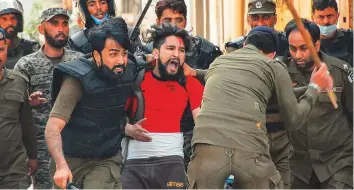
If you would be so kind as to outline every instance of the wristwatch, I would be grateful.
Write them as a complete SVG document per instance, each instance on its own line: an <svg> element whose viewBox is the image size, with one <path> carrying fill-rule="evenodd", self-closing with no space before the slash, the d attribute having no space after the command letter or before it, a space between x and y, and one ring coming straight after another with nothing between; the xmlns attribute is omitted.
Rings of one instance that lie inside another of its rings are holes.
<svg viewBox="0 0 354 190"><path fill-rule="evenodd" d="M321 91L320 87L315 83L311 82L308 86L309 87L316 89L318 93Z"/></svg>

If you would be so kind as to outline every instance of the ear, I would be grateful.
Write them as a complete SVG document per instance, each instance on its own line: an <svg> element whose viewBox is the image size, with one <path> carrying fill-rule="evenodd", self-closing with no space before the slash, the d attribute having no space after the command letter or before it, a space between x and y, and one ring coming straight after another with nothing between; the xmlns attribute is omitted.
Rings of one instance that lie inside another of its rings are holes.
<svg viewBox="0 0 354 190"><path fill-rule="evenodd" d="M160 19L158 18L156 18L156 23L159 27L161 23L160 24Z"/></svg>
<svg viewBox="0 0 354 190"><path fill-rule="evenodd" d="M38 30L40 34L44 35L45 34L44 29L44 28L43 24L39 24L37 27Z"/></svg>
<svg viewBox="0 0 354 190"><path fill-rule="evenodd" d="M321 45L320 40L319 40L317 41L316 41L314 45L315 45L315 48L318 53L320 50L320 43Z"/></svg>
<svg viewBox="0 0 354 190"><path fill-rule="evenodd" d="M274 27L277 23L277 14L275 14L274 17Z"/></svg>
<svg viewBox="0 0 354 190"><path fill-rule="evenodd" d="M314 22L315 21L314 14L314 12L311 17L312 21Z"/></svg>
<svg viewBox="0 0 354 190"><path fill-rule="evenodd" d="M97 52L99 51L94 50L93 53L93 57L98 67L102 64L101 61L101 57L99 53Z"/></svg>
<svg viewBox="0 0 354 190"><path fill-rule="evenodd" d="M154 48L152 52L152 54L155 60L158 60L159 58L159 50L155 48Z"/></svg>

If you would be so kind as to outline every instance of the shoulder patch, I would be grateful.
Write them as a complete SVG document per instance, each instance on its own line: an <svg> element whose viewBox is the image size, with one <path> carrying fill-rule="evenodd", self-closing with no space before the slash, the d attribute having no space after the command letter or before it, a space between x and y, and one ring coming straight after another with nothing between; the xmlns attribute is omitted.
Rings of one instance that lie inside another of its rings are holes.
<svg viewBox="0 0 354 190"><path fill-rule="evenodd" d="M350 68L347 73L348 77L348 81L351 83L353 83L353 68Z"/></svg>

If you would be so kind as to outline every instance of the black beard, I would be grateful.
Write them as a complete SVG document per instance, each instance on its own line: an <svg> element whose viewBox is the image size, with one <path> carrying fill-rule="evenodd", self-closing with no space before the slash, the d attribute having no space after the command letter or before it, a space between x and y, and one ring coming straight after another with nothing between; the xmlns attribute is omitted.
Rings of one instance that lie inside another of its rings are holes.
<svg viewBox="0 0 354 190"><path fill-rule="evenodd" d="M300 70L304 71L308 72L306 71L310 71L310 69L314 66L314 62L312 59L311 61L307 61L304 65L298 65L297 63L296 65ZM294 62L296 63L296 61Z"/></svg>
<svg viewBox="0 0 354 190"><path fill-rule="evenodd" d="M184 73L183 66L180 66L177 71L177 73L173 74L169 74L166 69L166 66L162 63L161 59L158 59L158 67L160 75L160 78L165 81L176 81L183 86L184 86L186 81ZM170 60L166 62L166 63L170 62Z"/></svg>
<svg viewBox="0 0 354 190"><path fill-rule="evenodd" d="M18 31L17 27L13 26L8 26L8 27L4 29L6 38L11 39L15 38L16 36L17 38ZM8 28L9 29L11 28L13 29L12 32L8 32Z"/></svg>
<svg viewBox="0 0 354 190"><path fill-rule="evenodd" d="M56 35L54 38L52 37L45 31L45 32L44 36L49 45L55 48L59 48L58 49L65 47L68 41L68 37L62 33ZM64 40L56 40L56 38L60 36L60 35L64 36Z"/></svg>
<svg viewBox="0 0 354 190"><path fill-rule="evenodd" d="M108 79L108 81L115 82L117 82L121 80L124 73L126 69L126 66L123 64L117 65L112 68L113 69L108 68L104 63L103 65L102 55L101 57L101 66L97 67L98 75L102 77L103 78ZM123 70L123 71L119 73L115 73L114 70L117 68L122 68Z"/></svg>

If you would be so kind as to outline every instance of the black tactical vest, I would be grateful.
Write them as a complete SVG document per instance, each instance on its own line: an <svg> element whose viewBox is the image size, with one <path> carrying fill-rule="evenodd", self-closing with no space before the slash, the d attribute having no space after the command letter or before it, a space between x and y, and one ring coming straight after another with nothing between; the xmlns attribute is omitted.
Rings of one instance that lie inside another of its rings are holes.
<svg viewBox="0 0 354 190"><path fill-rule="evenodd" d="M331 56L336 57L348 63L352 66L353 66L353 34L352 30L344 30L340 29L342 30L336 31L345 34L341 36L335 36L334 38L328 39L322 39L321 42L321 50L325 53Z"/></svg>
<svg viewBox="0 0 354 190"><path fill-rule="evenodd" d="M101 158L114 156L121 149L120 145L122 136L121 122L125 112L125 104L132 91L132 85L135 78L136 68L135 62L129 61L125 72L121 80L117 81L110 81L98 75L93 61L81 58L77 60L59 64L54 70L52 89L52 97L53 105L59 92L64 75L70 75L80 80L84 91L81 99L76 106L69 121L61 133L63 142L63 150L66 155L83 158Z"/></svg>
<svg viewBox="0 0 354 190"><path fill-rule="evenodd" d="M18 61L22 57L35 52L39 50L40 48L39 42L22 39L21 38L19 45L15 48L14 48L10 50L9 48L7 55L6 68L11 69L13 69L15 65Z"/></svg>

